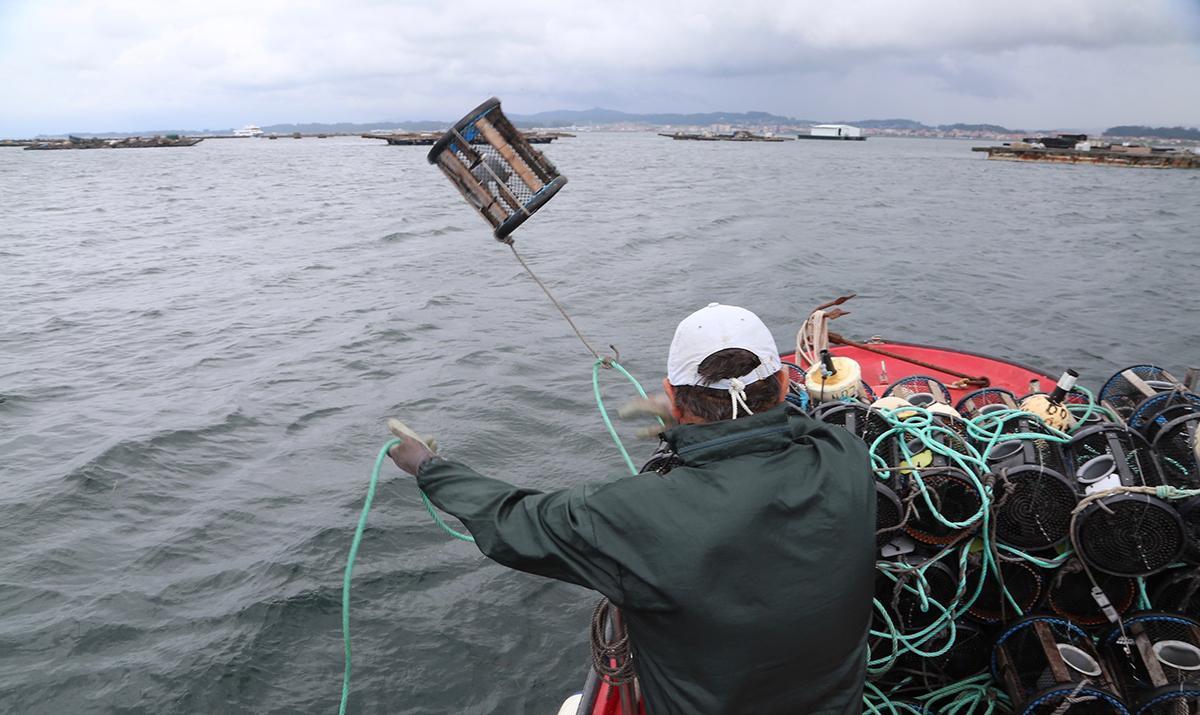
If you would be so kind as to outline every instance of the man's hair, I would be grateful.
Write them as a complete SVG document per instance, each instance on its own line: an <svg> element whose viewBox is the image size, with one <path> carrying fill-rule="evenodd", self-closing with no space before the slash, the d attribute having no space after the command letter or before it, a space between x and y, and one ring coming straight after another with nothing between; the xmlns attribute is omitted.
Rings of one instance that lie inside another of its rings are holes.
<svg viewBox="0 0 1200 715"><path fill-rule="evenodd" d="M728 390L703 386L681 385L674 387L674 404L680 410L708 422L731 419L732 415L731 399ZM727 348L711 354L699 364L697 371L703 383L710 384L724 379L741 377L752 371L762 363L755 354L742 348ZM780 401L780 388L777 379L773 376L758 380L746 386L746 403L754 413L775 407Z"/></svg>

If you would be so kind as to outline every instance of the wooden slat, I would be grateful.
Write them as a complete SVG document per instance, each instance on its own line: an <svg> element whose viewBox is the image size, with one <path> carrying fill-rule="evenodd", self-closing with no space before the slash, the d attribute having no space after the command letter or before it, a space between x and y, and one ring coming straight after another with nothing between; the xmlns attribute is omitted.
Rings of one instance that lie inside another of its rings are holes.
<svg viewBox="0 0 1200 715"><path fill-rule="evenodd" d="M458 180L454 182L460 191L471 204L479 208L494 226L499 226L509 215L497 202L493 196L483 188L454 152L447 149L439 158L439 162Z"/></svg>
<svg viewBox="0 0 1200 715"><path fill-rule="evenodd" d="M495 176L493 168L486 161L486 157L475 149L461 134L454 132L459 140L458 145L471 162L471 172L477 181L484 183L480 177L475 175L476 168L483 167L481 171L492 179L497 185L497 191L509 208L509 215L519 212L525 212L524 206L507 185L499 176Z"/></svg>
<svg viewBox="0 0 1200 715"><path fill-rule="evenodd" d="M1142 622L1134 622L1130 627L1130 631L1133 635L1136 647L1153 685L1157 687L1170 684L1156 655L1149 637Z"/></svg>
<svg viewBox="0 0 1200 715"><path fill-rule="evenodd" d="M1035 632L1039 639L1053 676L1058 683L1069 683L1073 680L1070 675L1048 624L1040 620L1033 623Z"/></svg>
<svg viewBox="0 0 1200 715"><path fill-rule="evenodd" d="M1127 369L1120 374L1134 387L1148 397L1152 397L1156 395L1157 391L1146 383L1144 380L1131 369Z"/></svg>
<svg viewBox="0 0 1200 715"><path fill-rule="evenodd" d="M530 146L538 135L533 135L519 132L501 112L497 115L491 115L489 120L501 135L507 137L518 136L522 141L510 141L509 144L514 147L527 164L544 184L551 182L558 174L556 170L552 170L550 164L545 156ZM555 132L549 135L554 136Z"/></svg>
<svg viewBox="0 0 1200 715"><path fill-rule="evenodd" d="M457 150L462 152L466 156L468 165L471 165L482 161L482 156L474 147L474 146L455 130L454 132L458 140L452 144Z"/></svg>
<svg viewBox="0 0 1200 715"><path fill-rule="evenodd" d="M531 192L536 193L544 187L544 183L540 179L517 154L510 144L506 141L492 124L485 118L481 118L476 121L476 126L484 137L501 155L510 165L514 171L525 184Z"/></svg>
<svg viewBox="0 0 1200 715"><path fill-rule="evenodd" d="M1024 700L1024 693L1019 681L1016 676L1015 671L1015 667L1007 655L1007 651L1003 648L998 648L996 654L1000 674L1011 698L1016 703Z"/></svg>

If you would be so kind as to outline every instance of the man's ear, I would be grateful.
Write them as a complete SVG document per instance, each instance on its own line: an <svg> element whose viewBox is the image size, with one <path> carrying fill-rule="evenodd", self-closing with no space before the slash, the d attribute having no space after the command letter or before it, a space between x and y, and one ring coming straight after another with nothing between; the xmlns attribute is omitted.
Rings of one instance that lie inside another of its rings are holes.
<svg viewBox="0 0 1200 715"><path fill-rule="evenodd" d="M780 389L779 396L779 400L782 402L787 396L789 389L789 375L787 366L783 366L777 373L777 377Z"/></svg>
<svg viewBox="0 0 1200 715"><path fill-rule="evenodd" d="M664 377L662 384L670 406L671 413L677 422L681 422L683 417L682 413L676 405L675 394L675 389L673 385L669 383L668 379Z"/></svg>

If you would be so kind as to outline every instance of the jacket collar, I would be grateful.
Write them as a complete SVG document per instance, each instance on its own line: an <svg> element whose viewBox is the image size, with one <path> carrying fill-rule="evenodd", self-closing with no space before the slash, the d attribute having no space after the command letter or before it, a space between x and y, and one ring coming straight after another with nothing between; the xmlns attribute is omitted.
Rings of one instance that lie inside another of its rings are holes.
<svg viewBox="0 0 1200 715"><path fill-rule="evenodd" d="M774 451L784 448L793 441L794 426L790 424L798 415L790 418L785 404L767 411L735 419L695 425L681 425L668 430L664 435L664 439L686 464L697 465L751 452Z"/></svg>

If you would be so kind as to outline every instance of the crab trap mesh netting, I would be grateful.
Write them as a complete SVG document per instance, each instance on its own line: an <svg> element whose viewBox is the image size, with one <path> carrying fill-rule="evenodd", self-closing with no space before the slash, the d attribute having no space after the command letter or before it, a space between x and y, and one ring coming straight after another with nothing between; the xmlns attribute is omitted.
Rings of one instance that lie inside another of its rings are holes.
<svg viewBox="0 0 1200 715"><path fill-rule="evenodd" d="M969 419L977 417L989 411L1005 409L1016 409L1018 404L1015 394L1008 390L1000 388L984 388L967 394L955 405L955 409L965 418Z"/></svg>
<svg viewBox="0 0 1200 715"><path fill-rule="evenodd" d="M1186 561L1192 564L1200 564L1200 496L1194 496L1180 502L1176 502L1178 512L1183 522L1187 543L1183 556Z"/></svg>
<svg viewBox="0 0 1200 715"><path fill-rule="evenodd" d="M995 518L997 539L1004 543L1021 548L1045 548L1059 545L1069 537L1071 514L1078 501L1078 491L1070 478L1071 470L1065 453L1060 443L1053 440L1053 435L1038 419L1030 415L1005 421L999 430L1001 436L987 455L988 469L995 477Z"/></svg>
<svg viewBox="0 0 1200 715"><path fill-rule="evenodd" d="M1132 616L1110 631L1101 641L1101 649L1111 667L1113 676L1126 698L1141 715L1195 715L1200 712L1200 622L1177 614L1150 612Z"/></svg>
<svg viewBox="0 0 1200 715"><path fill-rule="evenodd" d="M918 572L912 569L899 571L896 576L882 571L877 576L876 595L890 611L894 625L902 633L918 633L932 625L941 617L943 611L939 604L952 602L957 589L958 577L954 570L944 562L932 560L927 567ZM897 561L911 567L919 565L924 559L911 555Z"/></svg>
<svg viewBox="0 0 1200 715"><path fill-rule="evenodd" d="M1040 599L1043 587L1043 577L1039 568L1023 560L1001 561L990 578L983 571L982 561L973 560L968 570L968 583L982 582L982 589L967 611L969 615L985 623L998 623L1010 620L1022 613L1028 613Z"/></svg>
<svg viewBox="0 0 1200 715"><path fill-rule="evenodd" d="M875 411L858 402L830 402L818 404L813 411L813 416L821 421L842 427L861 439L869 445L891 428L889 424ZM881 546L896 536L903 526L904 506L902 500L905 484L900 474L889 474L883 479L876 479L876 545Z"/></svg>
<svg viewBox="0 0 1200 715"><path fill-rule="evenodd" d="M965 471L952 467L935 467L915 471L911 489L918 492L912 500L905 527L907 534L921 543L939 546L954 544L974 533L980 522L975 518L983 506L983 499L976 482Z"/></svg>
<svg viewBox="0 0 1200 715"><path fill-rule="evenodd" d="M1100 402L1110 407L1124 419L1128 419L1142 402L1159 394L1183 388L1180 381L1164 369L1153 365L1135 365L1120 371L1112 376L1105 384L1097 396Z"/></svg>
<svg viewBox="0 0 1200 715"><path fill-rule="evenodd" d="M1003 685L1015 707L1015 711L1024 715L1056 715L1063 712L1082 714L1124 714L1129 712L1104 664L1093 646L1092 638L1082 629L1061 618L1033 616L1018 621L1007 629L997 638L992 657L993 677Z"/></svg>
<svg viewBox="0 0 1200 715"><path fill-rule="evenodd" d="M919 375L913 375L892 383L884 393L884 397L895 396L905 399L912 405L926 407L934 403L950 404L950 393L945 384L935 378Z"/></svg>
<svg viewBox="0 0 1200 715"><path fill-rule="evenodd" d="M1107 626L1109 621L1093 590L1098 588L1118 615L1123 615L1135 605L1138 585L1135 579L1102 573L1088 575L1079 559L1073 558L1048 575L1045 604L1047 609L1077 625L1087 628Z"/></svg>
<svg viewBox="0 0 1200 715"><path fill-rule="evenodd" d="M1072 539L1081 557L1093 568L1108 573L1125 576L1144 576L1160 570L1177 560L1185 548L1187 537L1182 519L1172 504L1154 494L1125 492L1101 497L1085 505L1075 517ZM1083 429L1074 436L1069 447L1075 466L1077 482L1086 490L1091 489L1101 492L1119 487L1156 487L1163 484L1156 461L1150 453L1149 446L1140 435L1116 424L1102 424Z"/></svg>
<svg viewBox="0 0 1200 715"><path fill-rule="evenodd" d="M1151 601L1156 608L1194 616L1200 616L1200 568L1182 568L1155 575Z"/></svg>
<svg viewBox="0 0 1200 715"><path fill-rule="evenodd" d="M433 146L428 156L429 162L437 165L467 200L493 226L495 238L503 240L559 191L567 180L540 152L533 148L501 111L499 100L494 98L482 104L457 123Z"/></svg>
<svg viewBox="0 0 1200 715"><path fill-rule="evenodd" d="M938 631L922 649L921 654L906 650L898 657L895 665L880 682L888 686L900 697L911 697L915 699L986 673L988 669L993 636L983 625L960 619L954 623L954 629L946 628Z"/></svg>
<svg viewBox="0 0 1200 715"><path fill-rule="evenodd" d="M1149 442L1166 482L1175 487L1192 489L1200 487L1200 396L1190 392L1173 391L1160 394L1146 400L1134 411L1129 420L1129 425L1145 437Z"/></svg>

